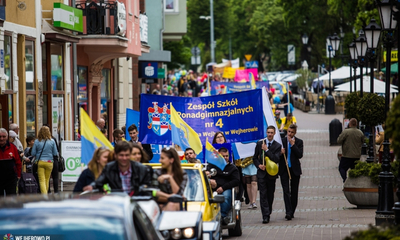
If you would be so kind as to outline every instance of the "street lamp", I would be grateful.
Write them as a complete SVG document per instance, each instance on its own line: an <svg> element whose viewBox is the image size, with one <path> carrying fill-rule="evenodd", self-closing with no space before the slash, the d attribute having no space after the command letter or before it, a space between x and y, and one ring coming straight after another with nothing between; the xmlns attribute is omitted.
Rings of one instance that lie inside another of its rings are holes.
<svg viewBox="0 0 400 240"><path fill-rule="evenodd" d="M370 93L374 93L374 64L376 57L375 51L379 43L381 27L376 23L375 19L371 19L370 23L364 28L364 31L367 43L368 48L367 52L367 56L369 60L370 64ZM375 127L373 126L369 126L372 128L369 137L369 143L368 158L365 160L370 163L374 162L374 155L373 138L375 135Z"/></svg>
<svg viewBox="0 0 400 240"><path fill-rule="evenodd" d="M367 50L367 44L365 36L363 33L360 33L359 37L355 40L357 53L359 61L358 63L360 68L360 96L362 99L363 95L363 72L364 60Z"/></svg>
<svg viewBox="0 0 400 240"><path fill-rule="evenodd" d="M211 62L215 62L215 50L214 33L214 23L213 4L213 0L210 0L210 16L200 16L200 19L210 20L210 46L211 58Z"/></svg>
<svg viewBox="0 0 400 240"><path fill-rule="evenodd" d="M376 225L380 225L384 223L392 222L394 213L392 209L394 200L392 182L394 177L390 170L390 153L388 137L385 133L383 145L384 147L383 152L382 171L379 175L380 184L378 190L379 196L378 205L375 218ZM377 0L378 10L381 19L382 29L385 33L383 36L383 41L386 48L386 62L385 107L385 120L389 110L390 98L390 83L391 61L390 63L391 55L391 48L393 45L395 40L393 34L396 28L397 22L392 16L393 0Z"/></svg>
<svg viewBox="0 0 400 240"><path fill-rule="evenodd" d="M358 64L358 57L356 49L356 46L353 40L352 44L351 42L348 47L349 49L351 61L351 66L353 67L354 73L353 75L354 79L354 92L357 92L356 75L357 77L356 71Z"/></svg>
<svg viewBox="0 0 400 240"><path fill-rule="evenodd" d="M325 102L325 114L335 114L335 102L333 96L332 97L331 69L332 68L331 63L332 54L330 53L333 51L337 51L339 48L340 43L340 39L336 33L333 34L335 35L328 37L329 41L328 52L329 50L329 94L326 99Z"/></svg>
<svg viewBox="0 0 400 240"><path fill-rule="evenodd" d="M308 39L309 39L307 35L308 34L303 34L302 39L303 44L306 45L308 44Z"/></svg>

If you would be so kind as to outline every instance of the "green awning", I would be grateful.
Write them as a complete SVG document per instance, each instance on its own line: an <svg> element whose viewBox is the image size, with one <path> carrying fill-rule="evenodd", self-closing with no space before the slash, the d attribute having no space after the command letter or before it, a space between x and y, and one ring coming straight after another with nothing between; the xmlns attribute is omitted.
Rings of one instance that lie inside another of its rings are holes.
<svg viewBox="0 0 400 240"><path fill-rule="evenodd" d="M398 72L398 63L395 63L391 65L391 69L390 70L391 74L394 74ZM387 67L381 69L381 72L382 70L385 74L386 72L386 68Z"/></svg>

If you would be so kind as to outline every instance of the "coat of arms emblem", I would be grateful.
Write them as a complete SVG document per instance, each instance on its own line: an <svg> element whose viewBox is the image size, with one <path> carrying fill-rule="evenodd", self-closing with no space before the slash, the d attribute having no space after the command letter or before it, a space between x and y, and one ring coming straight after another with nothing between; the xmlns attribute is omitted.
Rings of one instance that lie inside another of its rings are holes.
<svg viewBox="0 0 400 240"><path fill-rule="evenodd" d="M148 129L152 129L158 136L161 136L168 132L168 130L171 130L170 121L170 110L167 103L164 103L164 105L162 108L158 106L158 102L152 102L153 106L148 108L148 114L149 120L148 125Z"/></svg>

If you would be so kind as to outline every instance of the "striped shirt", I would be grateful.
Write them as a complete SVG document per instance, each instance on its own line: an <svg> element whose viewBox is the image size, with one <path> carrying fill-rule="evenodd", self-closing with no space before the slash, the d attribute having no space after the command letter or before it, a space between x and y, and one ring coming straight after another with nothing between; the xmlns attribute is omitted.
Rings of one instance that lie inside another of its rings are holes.
<svg viewBox="0 0 400 240"><path fill-rule="evenodd" d="M129 166L128 170L124 172L121 172L121 169L119 173L122 183L122 189L124 193L130 194L131 192L131 175L132 177L131 167Z"/></svg>

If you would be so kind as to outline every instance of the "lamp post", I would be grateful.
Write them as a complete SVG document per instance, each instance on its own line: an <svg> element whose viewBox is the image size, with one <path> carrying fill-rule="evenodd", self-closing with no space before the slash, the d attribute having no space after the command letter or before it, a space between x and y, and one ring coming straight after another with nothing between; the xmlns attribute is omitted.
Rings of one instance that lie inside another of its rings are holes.
<svg viewBox="0 0 400 240"><path fill-rule="evenodd" d="M366 39L364 33L360 33L359 37L355 40L356 47L358 58L358 64L360 68L360 96L362 99L363 95L363 69L365 58L365 57L367 50L367 44Z"/></svg>
<svg viewBox="0 0 400 240"><path fill-rule="evenodd" d="M326 99L325 102L325 114L335 114L335 102L333 96L332 97L331 69L332 68L331 63L332 54L330 53L333 51L337 51L339 48L340 43L340 39L339 37L336 33L332 36L328 37L329 41L328 52L329 50L329 94Z"/></svg>
<svg viewBox="0 0 400 240"><path fill-rule="evenodd" d="M356 46L353 40L352 44L351 42L348 47L349 49L351 61L351 65L353 68L354 72L353 76L354 82L354 92L357 92L357 86L356 82L357 78L356 70L358 65L358 57L356 49Z"/></svg>
<svg viewBox="0 0 400 240"><path fill-rule="evenodd" d="M392 222L394 217L394 213L392 209L394 200L392 182L394 177L390 170L390 154L388 136L385 134L383 144L384 148L383 150L382 171L379 175L379 179L380 181L378 191L379 194L378 205L375 218L376 225L380 225L384 223ZM382 31L384 31L383 39L384 45L386 48L386 64L385 107L385 118L389 110L390 98L390 83L391 61L390 63L391 55L391 48L395 40L393 35L396 28L397 22L392 16L393 0L378 0L377 3L382 26Z"/></svg>
<svg viewBox="0 0 400 240"><path fill-rule="evenodd" d="M305 49L305 51L302 51L305 53L304 60L307 61L307 55L308 51L307 48L309 37L308 38L307 34L303 34L302 37L302 42Z"/></svg>
<svg viewBox="0 0 400 240"><path fill-rule="evenodd" d="M376 57L376 56L375 52L379 42L381 30L381 27L376 23L375 19L371 19L370 23L364 28L364 31L367 43L368 50L367 51L367 58L369 59L370 65L370 93L374 93L374 64ZM369 144L368 157L366 161L371 163L374 162L374 150L373 139L375 135L375 128L374 126L370 126L371 128L371 132L369 136Z"/></svg>
<svg viewBox="0 0 400 240"><path fill-rule="evenodd" d="M395 225L399 225L400 223L400 202L396 202L394 205L393 209L395 214ZM392 15L393 14L396 21L400 19L400 3L399 1L395 1L396 5L391 9L395 11L392 11ZM400 25L397 25L397 34L398 50L400 50ZM400 195L400 174L397 179L397 189L396 194L399 199ZM399 74L400 70L400 59L398 56L398 69L397 73ZM400 81L398 81L397 85L400 86ZM400 165L399 168L400 170Z"/></svg>
<svg viewBox="0 0 400 240"><path fill-rule="evenodd" d="M211 62L215 62L215 49L214 32L214 23L213 4L213 0L210 0L210 16L200 16L200 19L210 20L210 48L211 58Z"/></svg>

